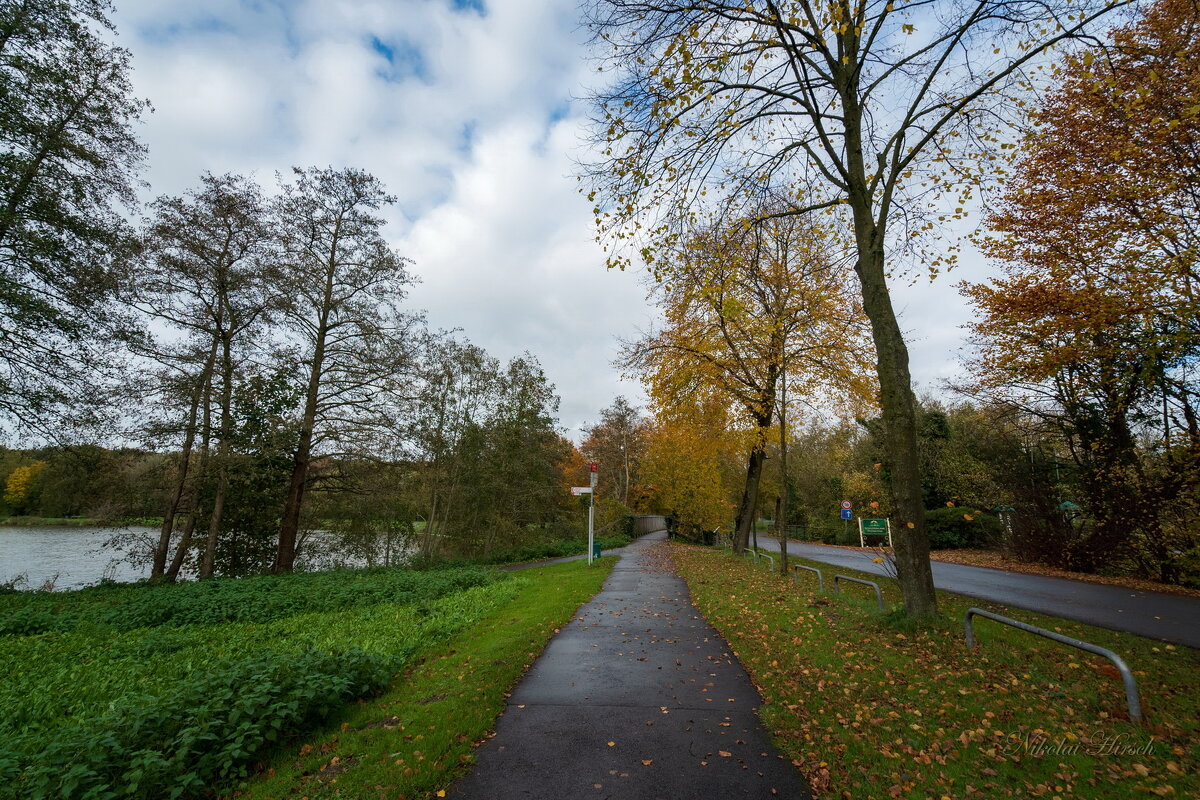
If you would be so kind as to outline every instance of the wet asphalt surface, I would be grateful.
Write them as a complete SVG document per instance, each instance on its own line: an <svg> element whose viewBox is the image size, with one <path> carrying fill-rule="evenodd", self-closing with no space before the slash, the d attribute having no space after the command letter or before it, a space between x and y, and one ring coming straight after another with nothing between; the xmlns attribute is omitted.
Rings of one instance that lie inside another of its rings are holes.
<svg viewBox="0 0 1200 800"><path fill-rule="evenodd" d="M935 588L955 593L1156 639L1200 648L1200 600L1186 597L980 567L975 567L934 561L932 567ZM789 554L881 575L887 575L883 565L871 563L876 553L789 541ZM759 535L759 549L778 553L778 540Z"/></svg>
<svg viewBox="0 0 1200 800"><path fill-rule="evenodd" d="M806 784L791 764L772 747L755 711L762 700L725 642L691 604L686 585L653 547L666 538L665 532L643 537L626 548L600 593L577 611L575 619L555 636L510 697L492 738L478 748L476 769L451 790L450 797L501 800L521 798L649 800L700 797L810 798Z"/></svg>

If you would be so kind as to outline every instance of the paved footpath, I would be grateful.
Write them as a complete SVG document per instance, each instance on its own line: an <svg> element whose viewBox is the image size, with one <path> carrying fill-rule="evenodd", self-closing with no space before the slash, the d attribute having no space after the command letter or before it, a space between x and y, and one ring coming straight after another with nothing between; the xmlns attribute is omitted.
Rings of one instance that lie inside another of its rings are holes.
<svg viewBox="0 0 1200 800"><path fill-rule="evenodd" d="M642 537L626 548L603 588L550 643L509 698L493 738L478 747L476 769L453 788L449 796L479 800L605 798L625 800L668 800L698 796L809 799L807 786L792 765L773 748L755 710L762 700L725 642L691 604L686 585L657 545L667 537L662 532Z"/></svg>

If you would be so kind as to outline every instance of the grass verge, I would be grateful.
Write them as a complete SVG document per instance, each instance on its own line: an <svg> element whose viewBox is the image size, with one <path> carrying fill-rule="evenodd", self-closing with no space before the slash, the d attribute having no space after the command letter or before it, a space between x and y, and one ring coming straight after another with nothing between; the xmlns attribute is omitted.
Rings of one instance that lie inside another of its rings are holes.
<svg viewBox="0 0 1200 800"><path fill-rule="evenodd" d="M488 736L509 692L558 628L568 622L576 609L599 589L616 559L605 558L591 569L582 561L524 570L511 584L515 587L511 600L485 615L470 629L422 654L383 694L347 709L321 734L287 745L260 766L260 774L242 785L232 797L266 800L288 798L387 798L395 800L436 796L462 774L474 760L474 743Z"/></svg>
<svg viewBox="0 0 1200 800"><path fill-rule="evenodd" d="M797 587L762 568L719 551L679 546L672 552L697 606L724 635L759 688L765 701L760 713L781 747L805 773L819 798L993 798L1010 796L1060 798L1196 797L1200 792L1200 696L1194 689L1200 661L1198 651L939 592L942 619L923 624L876 611L873 592L867 587L845 587L846 595L820 595L810 574ZM981 648L973 653L963 645L962 614L972 604L1115 650L1130 666L1139 682L1147 725L1129 722L1121 682L1108 661L983 619L975 624ZM797 559L821 570L829 587L834 573L877 579L843 568ZM901 602L895 582L884 579L885 601Z"/></svg>

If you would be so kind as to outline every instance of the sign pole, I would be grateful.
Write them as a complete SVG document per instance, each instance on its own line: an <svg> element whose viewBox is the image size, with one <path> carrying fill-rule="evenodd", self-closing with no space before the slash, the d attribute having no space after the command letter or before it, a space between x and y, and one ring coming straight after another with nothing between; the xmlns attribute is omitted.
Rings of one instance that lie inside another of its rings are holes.
<svg viewBox="0 0 1200 800"><path fill-rule="evenodd" d="M589 494L588 535L588 565L593 565L594 541L594 522L595 488L597 484L597 464L593 462L589 464L590 480L590 487L592 490Z"/></svg>

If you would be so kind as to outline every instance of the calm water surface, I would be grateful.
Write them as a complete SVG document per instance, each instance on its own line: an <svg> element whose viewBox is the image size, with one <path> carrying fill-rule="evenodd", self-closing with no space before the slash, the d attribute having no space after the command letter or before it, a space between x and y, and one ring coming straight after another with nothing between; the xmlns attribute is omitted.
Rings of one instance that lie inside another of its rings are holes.
<svg viewBox="0 0 1200 800"><path fill-rule="evenodd" d="M133 581L148 575L149 566L135 567L123 560L126 553L123 549L101 548L104 543L119 532L157 536L156 529L145 527L124 528L12 527L0 526L0 583L24 575L29 588L39 588L48 581L53 581L56 589L76 588L97 583L104 577L120 581Z"/></svg>
<svg viewBox="0 0 1200 800"><path fill-rule="evenodd" d="M149 576L149 563L133 565L126 558L131 547L141 540L140 552L149 552L160 533L157 528L134 526L122 528L14 527L0 526L0 582L7 582L25 576L19 588L38 589L50 581L57 590L72 589L95 584L106 578L118 581L133 581ZM333 552L333 541L323 530L310 534L310 541L297 558L297 569L329 569L335 567L360 567L368 565L364 558ZM124 546L103 547L113 537L124 539ZM313 558L306 554L309 550L324 554Z"/></svg>

